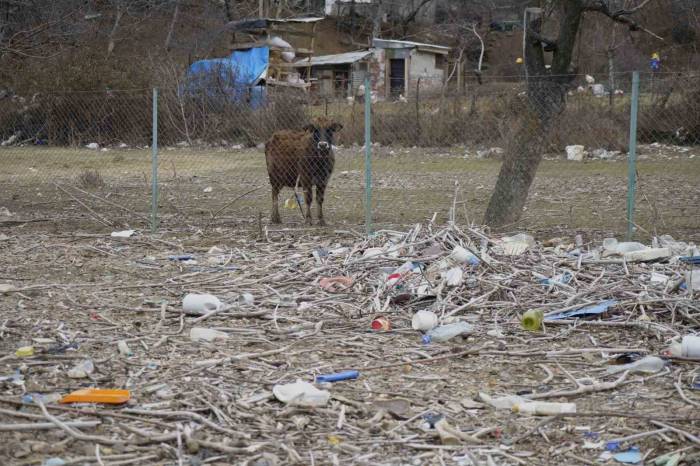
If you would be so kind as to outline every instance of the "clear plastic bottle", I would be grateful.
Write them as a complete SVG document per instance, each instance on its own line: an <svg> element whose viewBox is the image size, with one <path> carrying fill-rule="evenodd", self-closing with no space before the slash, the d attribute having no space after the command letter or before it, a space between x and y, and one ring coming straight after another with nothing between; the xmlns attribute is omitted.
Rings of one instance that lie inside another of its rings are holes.
<svg viewBox="0 0 700 466"><path fill-rule="evenodd" d="M648 373L655 373L663 369L665 363L663 359L655 356L647 356L643 358L628 364L612 366L607 369L608 374L614 374L625 371Z"/></svg>
<svg viewBox="0 0 700 466"><path fill-rule="evenodd" d="M428 343L431 342L445 342L457 336L467 334L473 332L473 326L465 322L459 322L451 324L445 325L434 328L428 331L424 337L424 342Z"/></svg>

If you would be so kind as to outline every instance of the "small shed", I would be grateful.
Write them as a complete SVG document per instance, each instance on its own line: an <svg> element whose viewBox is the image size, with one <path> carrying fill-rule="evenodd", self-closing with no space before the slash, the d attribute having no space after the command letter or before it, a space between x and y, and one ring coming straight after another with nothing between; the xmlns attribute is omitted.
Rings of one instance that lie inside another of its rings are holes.
<svg viewBox="0 0 700 466"><path fill-rule="evenodd" d="M447 57L451 49L444 46L410 41L381 39L375 38L373 41L375 65L371 71L376 91L387 98L396 97L400 95L407 95L418 78L421 78L421 88L438 87L442 85L447 75Z"/></svg>
<svg viewBox="0 0 700 466"><path fill-rule="evenodd" d="M306 82L311 83L312 90L325 97L338 97L343 98L355 95L358 87L363 83L368 71L368 60L374 55L372 51L365 50L352 52L310 57L296 62L295 66L299 68L301 78Z"/></svg>

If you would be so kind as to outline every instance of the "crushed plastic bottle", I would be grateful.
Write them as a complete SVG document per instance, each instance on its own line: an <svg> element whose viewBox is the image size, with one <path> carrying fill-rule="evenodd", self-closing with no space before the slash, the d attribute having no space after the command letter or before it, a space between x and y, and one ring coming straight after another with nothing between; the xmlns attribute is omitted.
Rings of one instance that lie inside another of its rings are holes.
<svg viewBox="0 0 700 466"><path fill-rule="evenodd" d="M454 261L459 264L463 264L478 265L480 261L473 253L466 249L461 246L457 245L451 252L449 257Z"/></svg>
<svg viewBox="0 0 700 466"><path fill-rule="evenodd" d="M437 327L430 330L424 335L423 340L424 343L437 342L444 342L460 335L470 334L473 330L473 326L465 322L459 322L450 324Z"/></svg>
<svg viewBox="0 0 700 466"><path fill-rule="evenodd" d="M609 374L614 374L625 371L637 372L638 373L656 373L663 369L665 363L663 359L655 356L647 356L643 358L628 364L613 366L608 367L607 372Z"/></svg>
<svg viewBox="0 0 700 466"><path fill-rule="evenodd" d="M700 291L700 269L693 269L685 273L685 282L686 286L689 291Z"/></svg>
<svg viewBox="0 0 700 466"><path fill-rule="evenodd" d="M614 238L607 238L603 240L604 256L609 255L614 255L616 254L621 255L626 253L638 251L642 251L648 249L648 247L638 242L618 242L618 240Z"/></svg>
<svg viewBox="0 0 700 466"><path fill-rule="evenodd" d="M67 374L69 378L77 379L86 378L94 372L94 364L92 360L86 359L71 369L69 370Z"/></svg>

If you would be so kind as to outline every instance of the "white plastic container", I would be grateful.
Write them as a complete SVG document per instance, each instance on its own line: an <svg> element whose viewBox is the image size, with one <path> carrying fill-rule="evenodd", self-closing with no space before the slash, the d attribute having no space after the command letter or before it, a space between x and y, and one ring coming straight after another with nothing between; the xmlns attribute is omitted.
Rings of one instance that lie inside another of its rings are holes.
<svg viewBox="0 0 700 466"><path fill-rule="evenodd" d="M458 322L456 323L450 324L437 327L427 332L426 335L429 339L430 342L444 342L460 335L464 335L473 332L473 326L465 322Z"/></svg>
<svg viewBox="0 0 700 466"><path fill-rule="evenodd" d="M445 280L448 287L454 287L458 286L462 283L463 279L463 273L460 267L452 267L445 275Z"/></svg>
<svg viewBox="0 0 700 466"><path fill-rule="evenodd" d="M539 401L528 401L523 403L515 403L512 407L513 412L522 414L542 416L548 416L565 413L576 413L576 403L570 403L545 402Z"/></svg>
<svg viewBox="0 0 700 466"><path fill-rule="evenodd" d="M625 252L623 256L627 262L639 262L650 261L670 257L671 253L670 249L666 248L647 248L647 249L636 251Z"/></svg>
<svg viewBox="0 0 700 466"><path fill-rule="evenodd" d="M195 327L190 330L190 339L193 341L206 341L211 342L211 341L227 339L228 335L225 333L212 329Z"/></svg>
<svg viewBox="0 0 700 466"><path fill-rule="evenodd" d="M122 340L118 341L118 350L121 355L127 357L132 356L133 354L128 345L126 341Z"/></svg>
<svg viewBox="0 0 700 466"><path fill-rule="evenodd" d="M296 383L284 384L280 384L273 386L272 391L275 397L280 401L286 404L299 406L312 407L324 406L330 400L330 392L318 389L312 384L297 379Z"/></svg>
<svg viewBox="0 0 700 466"><path fill-rule="evenodd" d="M685 273L685 282L687 287L689 291L700 291L700 269L694 269Z"/></svg>
<svg viewBox="0 0 700 466"><path fill-rule="evenodd" d="M438 325L438 319L436 314L430 311L420 310L413 315L412 322L412 327L414 330L423 331L423 332L431 330Z"/></svg>
<svg viewBox="0 0 700 466"><path fill-rule="evenodd" d="M681 344L681 356L689 358L696 358L700 359L700 336L695 336L689 335L683 337Z"/></svg>
<svg viewBox="0 0 700 466"><path fill-rule="evenodd" d="M183 300L183 309L186 315L203 315L218 309L223 305L217 297L210 294L187 294Z"/></svg>

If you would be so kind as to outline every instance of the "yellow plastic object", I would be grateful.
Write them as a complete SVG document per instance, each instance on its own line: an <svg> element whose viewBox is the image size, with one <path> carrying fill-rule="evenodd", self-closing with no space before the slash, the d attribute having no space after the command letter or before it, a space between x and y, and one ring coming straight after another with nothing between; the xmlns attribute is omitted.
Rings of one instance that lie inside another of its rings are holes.
<svg viewBox="0 0 700 466"><path fill-rule="evenodd" d="M521 57L518 57L516 60L516 64L523 64L524 61L523 60Z"/></svg>
<svg viewBox="0 0 700 466"><path fill-rule="evenodd" d="M524 313L521 320L523 328L527 330L534 331L540 330L544 316L543 310L539 309L532 309Z"/></svg>
<svg viewBox="0 0 700 466"><path fill-rule="evenodd" d="M116 404L121 404L127 402L130 398L130 394L129 390L113 389L102 389L88 388L75 391L63 397L60 402L63 403L93 403Z"/></svg>
<svg viewBox="0 0 700 466"><path fill-rule="evenodd" d="M296 202L294 198L290 198L286 200L284 204L284 207L288 209L295 209L296 207Z"/></svg>
<svg viewBox="0 0 700 466"><path fill-rule="evenodd" d="M21 347L16 350L15 355L18 357L29 357L34 355L34 347L32 346L24 346L26 347Z"/></svg>

